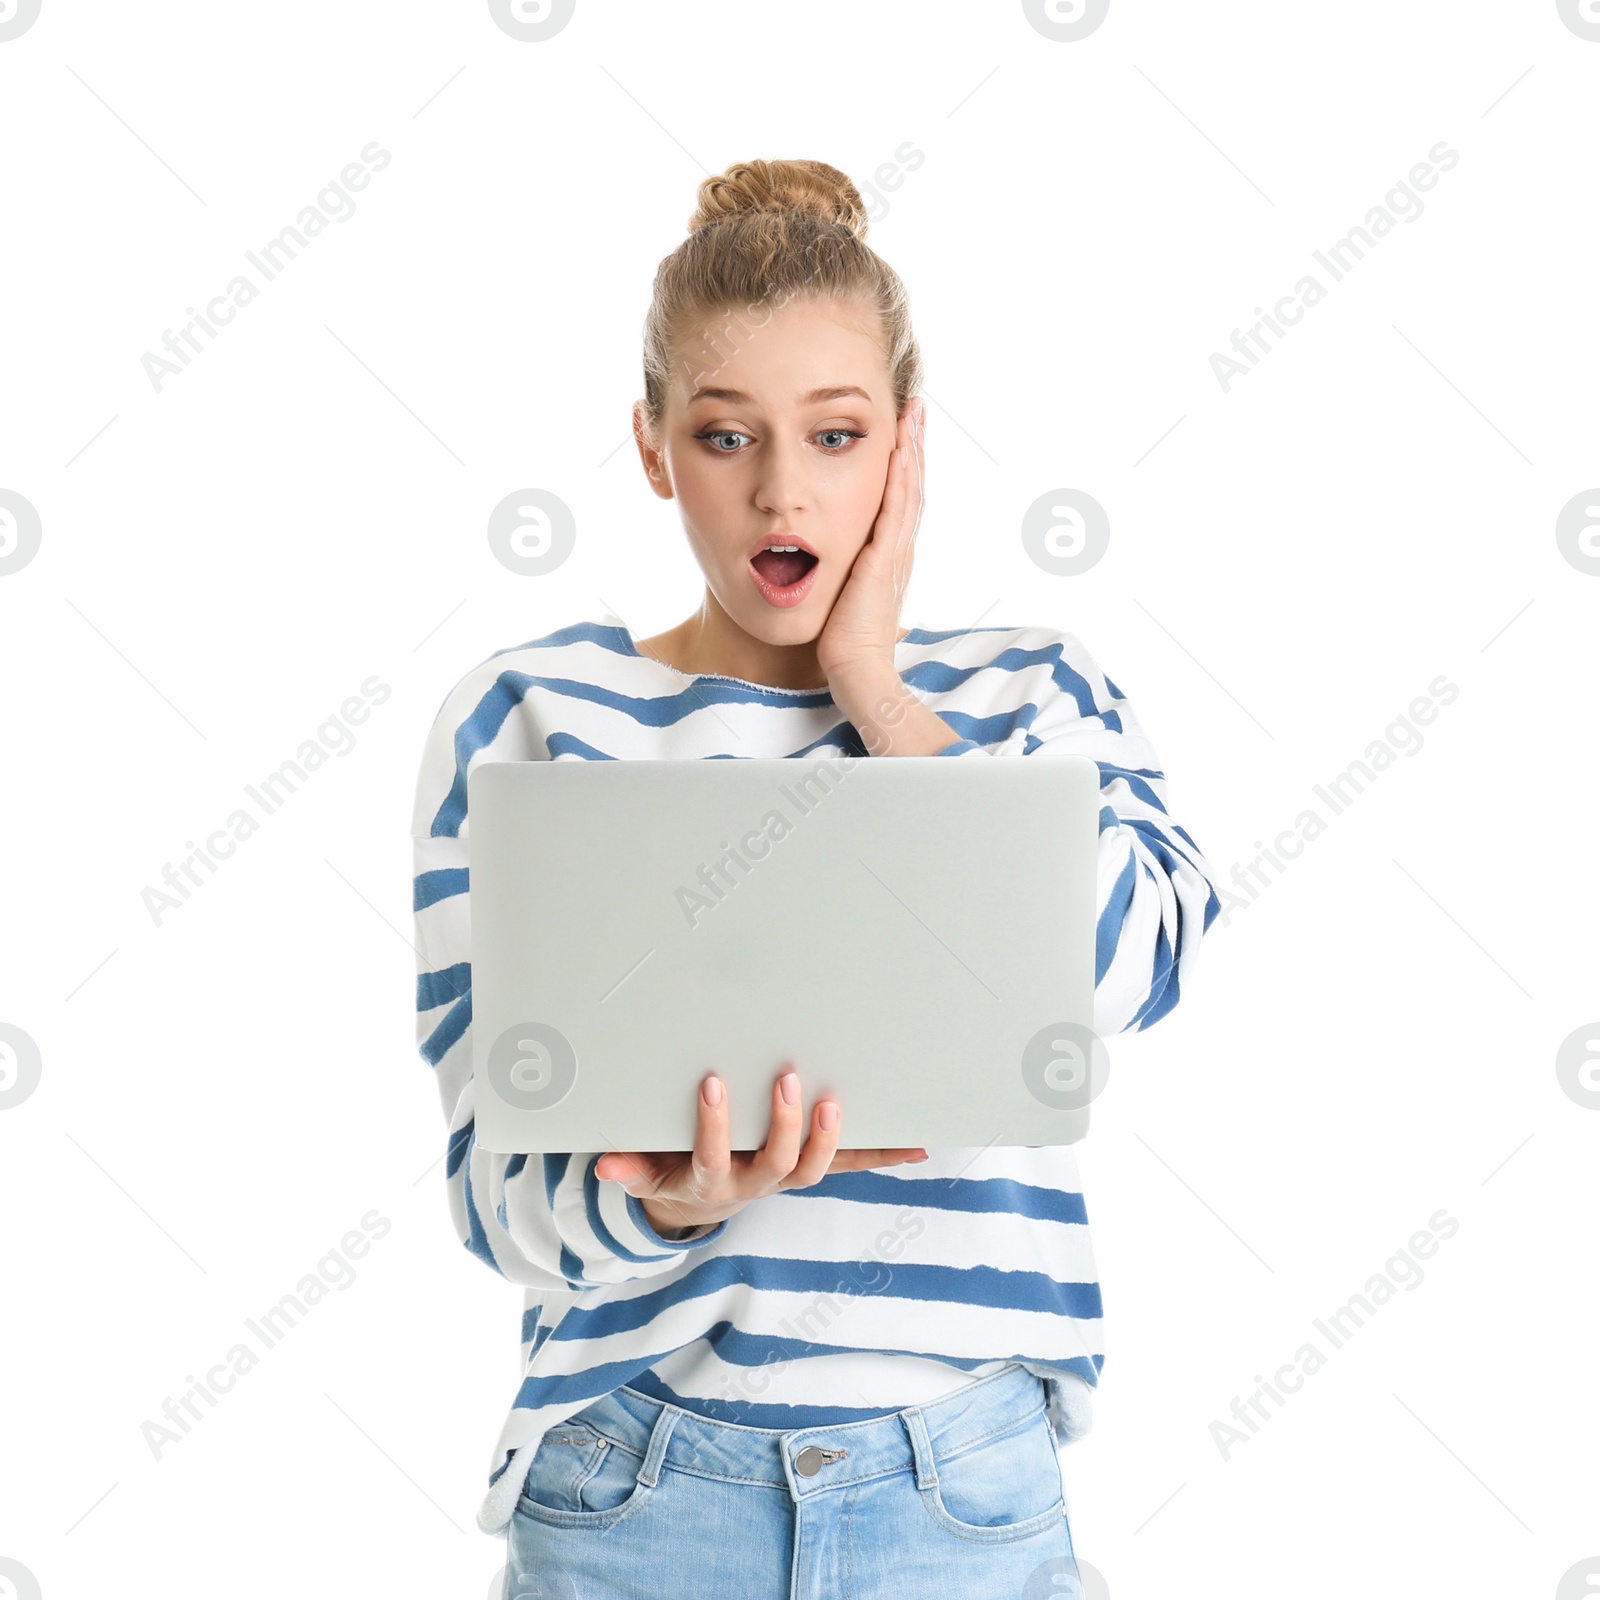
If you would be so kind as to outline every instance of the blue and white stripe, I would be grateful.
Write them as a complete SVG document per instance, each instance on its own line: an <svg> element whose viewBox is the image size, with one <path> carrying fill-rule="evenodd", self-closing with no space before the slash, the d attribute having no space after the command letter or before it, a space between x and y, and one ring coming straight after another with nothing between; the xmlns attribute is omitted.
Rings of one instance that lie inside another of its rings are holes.
<svg viewBox="0 0 1600 1600"><path fill-rule="evenodd" d="M422 755L413 821L418 1050L433 1071L449 1131L446 1190L458 1237L471 1252L524 1290L523 1379L495 1448L479 1527L498 1534L509 1521L527 1464L546 1430L622 1383L693 1410L758 1427L795 1427L852 1420L931 1400L1015 1361L1044 1378L1056 1435L1064 1442L1085 1427L1086 1399L1103 1363L1099 1288L1072 1147L936 1150L916 1166L829 1175L813 1186L767 1197L683 1241L659 1236L636 1199L593 1173L600 1152L525 1156L485 1152L474 1141L466 777L476 761L733 759L866 751L826 691L779 689L708 674L689 678L642 654L619 622L581 622L491 656L458 682L441 706ZM1201 851L1168 813L1165 778L1125 699L1074 636L1041 627L911 631L895 646L901 678L962 737L941 753L953 758L1064 753L1090 756L1101 770L1095 1028L1101 1036L1147 1028L1173 1008L1220 902Z"/></svg>

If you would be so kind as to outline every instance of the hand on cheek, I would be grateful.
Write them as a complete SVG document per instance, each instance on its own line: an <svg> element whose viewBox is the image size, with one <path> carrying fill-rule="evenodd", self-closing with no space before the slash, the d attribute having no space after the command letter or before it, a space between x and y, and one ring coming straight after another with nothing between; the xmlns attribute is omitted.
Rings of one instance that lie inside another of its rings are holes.
<svg viewBox="0 0 1600 1600"><path fill-rule="evenodd" d="M870 535L856 557L817 641L818 664L832 682L850 673L892 667L900 623L900 611L912 568L915 538L923 504L923 431L925 404L920 397L911 401L897 425L897 443L889 458L881 504Z"/></svg>

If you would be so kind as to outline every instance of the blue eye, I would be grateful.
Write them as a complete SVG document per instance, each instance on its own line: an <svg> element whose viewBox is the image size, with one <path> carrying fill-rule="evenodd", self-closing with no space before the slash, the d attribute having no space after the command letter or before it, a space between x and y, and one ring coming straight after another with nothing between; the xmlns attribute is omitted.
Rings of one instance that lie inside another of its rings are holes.
<svg viewBox="0 0 1600 1600"><path fill-rule="evenodd" d="M839 454L848 448L848 441L864 438L866 434L856 430L841 428L832 428L820 431L814 437L820 440L836 439L847 442L836 444L822 443L821 447L827 454ZM728 439L748 439L752 436L737 430L710 430L693 435L694 439L706 441L713 452L730 455L738 453L741 447L725 448L713 441Z"/></svg>

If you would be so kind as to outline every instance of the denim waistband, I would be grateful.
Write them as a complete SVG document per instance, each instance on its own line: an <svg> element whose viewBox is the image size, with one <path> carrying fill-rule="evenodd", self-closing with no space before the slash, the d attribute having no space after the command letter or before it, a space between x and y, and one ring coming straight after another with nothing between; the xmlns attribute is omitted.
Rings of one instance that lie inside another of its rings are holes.
<svg viewBox="0 0 1600 1600"><path fill-rule="evenodd" d="M1018 1365L987 1376L926 1405L909 1407L887 1416L849 1423L789 1430L763 1429L721 1422L660 1401L622 1385L589 1405L572 1418L643 1459L640 1477L654 1485L663 1467L738 1482L786 1486L797 1498L906 1469L914 1469L920 1487L937 1482L936 1461L1013 1427L1045 1409L1044 1380Z"/></svg>

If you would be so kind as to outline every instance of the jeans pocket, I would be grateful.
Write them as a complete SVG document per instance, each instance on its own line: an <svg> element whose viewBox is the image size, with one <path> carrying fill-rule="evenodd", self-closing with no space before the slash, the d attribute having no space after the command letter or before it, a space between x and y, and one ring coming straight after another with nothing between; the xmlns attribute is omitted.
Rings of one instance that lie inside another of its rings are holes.
<svg viewBox="0 0 1600 1600"><path fill-rule="evenodd" d="M559 1526L611 1525L634 1512L652 1494L652 1487L640 1478L645 1459L584 1424L570 1421L553 1427L543 1438L528 1469L516 1510L536 1520Z"/></svg>
<svg viewBox="0 0 1600 1600"><path fill-rule="evenodd" d="M1060 1523L1065 1514L1064 1489L1054 1435L1043 1408L1025 1419L946 1456L935 1455L936 1482L923 1491L924 1502L936 1522L958 1536L980 1542L996 1543L1029 1537Z"/></svg>

